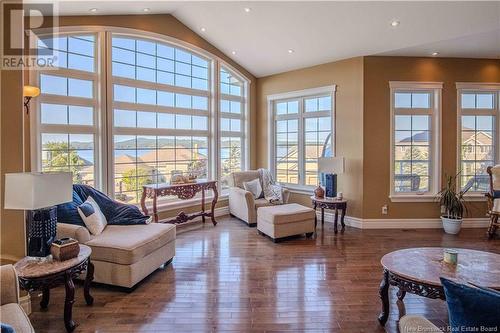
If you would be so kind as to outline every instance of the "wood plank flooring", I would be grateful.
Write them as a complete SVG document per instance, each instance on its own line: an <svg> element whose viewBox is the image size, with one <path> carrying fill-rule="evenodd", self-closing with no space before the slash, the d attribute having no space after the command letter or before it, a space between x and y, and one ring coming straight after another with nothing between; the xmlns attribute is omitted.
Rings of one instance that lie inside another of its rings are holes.
<svg viewBox="0 0 500 333"><path fill-rule="evenodd" d="M73 311L74 319L79 325L75 332L384 332L376 320L380 309L378 289L382 274L380 259L385 253L401 248L430 246L463 247L500 253L500 240L486 241L484 229L464 229L459 236L446 235L440 230L363 230L347 227L344 234L334 235L332 224L326 223L323 231L318 226L318 234L314 239L298 238L275 244L238 220L228 217L219 219L219 224L215 227L208 223L193 230L180 233L177 238L177 254L172 264L155 272L130 293L103 285L95 285L90 289L96 301L93 306L85 306L82 284L77 284L76 299ZM37 332L64 332L63 317L64 288L60 287L52 291L49 309L43 312L39 307L40 296L33 295L31 320ZM430 300L409 294L405 297L406 313L423 315L438 325L445 325L447 314L444 301ZM391 313L386 328L387 332L397 332L398 309L395 303L395 290L391 290Z"/></svg>

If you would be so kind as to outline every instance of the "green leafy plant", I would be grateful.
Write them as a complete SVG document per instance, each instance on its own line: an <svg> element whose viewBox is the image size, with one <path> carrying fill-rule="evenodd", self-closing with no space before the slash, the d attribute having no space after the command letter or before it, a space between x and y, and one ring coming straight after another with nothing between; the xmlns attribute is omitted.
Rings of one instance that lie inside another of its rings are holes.
<svg viewBox="0 0 500 333"><path fill-rule="evenodd" d="M462 219L464 215L468 213L468 211L464 197L465 193L472 187L472 184L466 187L462 190L457 192L457 178L460 173L455 176L446 176L446 184L438 194L437 197L441 206L444 207L444 212L443 217L447 218L456 219Z"/></svg>

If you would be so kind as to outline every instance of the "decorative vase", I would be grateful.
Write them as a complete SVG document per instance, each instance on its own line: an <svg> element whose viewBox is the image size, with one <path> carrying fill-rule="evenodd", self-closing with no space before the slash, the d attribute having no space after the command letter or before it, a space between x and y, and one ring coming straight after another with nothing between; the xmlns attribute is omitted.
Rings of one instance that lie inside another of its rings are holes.
<svg viewBox="0 0 500 333"><path fill-rule="evenodd" d="M441 218L443 226L445 233L450 234L457 234L460 232L463 219L456 219L445 217L446 216L441 216Z"/></svg>
<svg viewBox="0 0 500 333"><path fill-rule="evenodd" d="M323 188L322 188L320 184L318 184L318 187L314 190L314 194L316 198L324 198L325 192Z"/></svg>

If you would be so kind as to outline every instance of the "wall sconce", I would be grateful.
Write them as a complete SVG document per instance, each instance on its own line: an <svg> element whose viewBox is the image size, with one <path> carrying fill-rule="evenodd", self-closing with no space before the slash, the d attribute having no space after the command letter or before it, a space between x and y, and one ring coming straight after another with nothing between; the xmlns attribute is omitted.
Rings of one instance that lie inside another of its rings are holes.
<svg viewBox="0 0 500 333"><path fill-rule="evenodd" d="M29 106L30 100L34 97L38 97L36 96L40 95L40 90L38 87L32 86L25 86L23 87L24 105L26 113L27 114L29 114Z"/></svg>

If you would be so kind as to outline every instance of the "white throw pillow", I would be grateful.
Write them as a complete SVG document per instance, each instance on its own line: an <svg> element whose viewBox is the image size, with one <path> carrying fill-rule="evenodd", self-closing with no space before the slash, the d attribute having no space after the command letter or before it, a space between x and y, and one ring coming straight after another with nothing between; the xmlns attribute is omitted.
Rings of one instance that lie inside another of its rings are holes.
<svg viewBox="0 0 500 333"><path fill-rule="evenodd" d="M253 195L255 199L257 199L261 197L262 193L262 188L260 182L260 181L258 178L248 182L243 182L243 186L245 190L251 192Z"/></svg>
<svg viewBox="0 0 500 333"><path fill-rule="evenodd" d="M89 196L84 203L77 207L78 212L85 224L90 233L94 235L99 235L105 228L107 224L107 221L95 200Z"/></svg>

